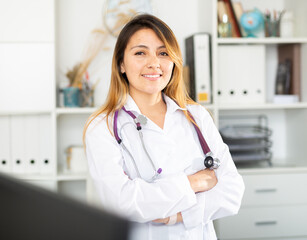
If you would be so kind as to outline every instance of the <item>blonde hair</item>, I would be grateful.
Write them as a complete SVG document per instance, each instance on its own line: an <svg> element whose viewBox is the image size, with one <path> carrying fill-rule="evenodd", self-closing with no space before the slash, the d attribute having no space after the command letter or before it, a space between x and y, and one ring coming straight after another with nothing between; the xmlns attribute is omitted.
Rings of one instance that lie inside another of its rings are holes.
<svg viewBox="0 0 307 240"><path fill-rule="evenodd" d="M123 107L126 101L129 90L129 84L125 76L120 72L121 68L120 67L123 61L125 49L130 39L134 33L142 29L150 29L154 31L164 44L170 57L174 64L172 76L168 84L163 90L166 95L172 99L182 108L186 108L186 104L197 104L189 96L185 87L183 79L183 63L180 48L175 36L171 29L161 20L153 15L146 14L142 14L136 16L125 25L118 37L115 47L112 62L112 70L110 86L107 98L104 104L90 116L85 125L83 133L83 141L85 144L85 135L88 127L95 118L101 114L104 113L107 120L107 124L110 131L112 133L109 126L109 117L112 117L115 112ZM183 111L188 120L194 122L188 114L187 111Z"/></svg>

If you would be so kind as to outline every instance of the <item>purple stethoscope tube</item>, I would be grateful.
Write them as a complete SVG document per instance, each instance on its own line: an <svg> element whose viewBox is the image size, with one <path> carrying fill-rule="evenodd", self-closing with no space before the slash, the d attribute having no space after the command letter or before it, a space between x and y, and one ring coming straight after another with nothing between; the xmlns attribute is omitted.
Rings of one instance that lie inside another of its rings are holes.
<svg viewBox="0 0 307 240"><path fill-rule="evenodd" d="M212 158L212 153L209 147L200 130L196 124L196 122L194 118L191 113L187 110L187 112L189 116L193 121L192 122L194 128L196 132L202 149L205 156L204 164L206 168L212 169L216 169L220 166L220 161L216 158ZM157 169L154 165L154 164L148 153L144 144L141 132L142 128L140 120L130 111L127 111L124 106L122 108L123 110L132 117L136 125L136 128L139 132L144 150L150 160L150 161L155 172L155 176L151 179L154 180L162 171L161 167ZM113 129L115 138L118 143L119 144L123 147L125 151L127 151L133 161L134 166L139 176L140 177L141 177L135 162L132 155L124 145L121 138L119 136L117 125L119 110L116 110L114 116L114 120Z"/></svg>

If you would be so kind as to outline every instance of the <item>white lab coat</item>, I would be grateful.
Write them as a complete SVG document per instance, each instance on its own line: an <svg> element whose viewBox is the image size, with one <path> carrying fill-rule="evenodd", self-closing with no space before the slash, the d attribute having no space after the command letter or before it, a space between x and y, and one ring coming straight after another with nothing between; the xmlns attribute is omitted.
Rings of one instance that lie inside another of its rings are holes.
<svg viewBox="0 0 307 240"><path fill-rule="evenodd" d="M153 175L153 169L143 149L139 136L132 119L124 110L119 111L118 127L124 143L134 157L142 178L138 177L132 161L129 156L119 145L109 131L106 123L106 119L102 116L97 117L90 125L86 134L86 150L90 173L102 202L105 208L126 217L135 223L129 239L136 240L175 240L179 239L208 240L216 239L212 220L231 215L236 214L239 209L244 190L244 186L242 178L238 173L227 147L223 142L217 129L209 113L200 105L187 106L201 130L214 156L220 158L221 164L216 171L218 182L216 186L209 191L195 194L191 188L187 176L202 169L204 156L195 130L176 103L168 97L164 96L167 108L163 130L150 120L142 128L146 148L157 168L162 168L161 176L153 182L147 182ZM183 222L170 226L162 224L153 223L152 220L168 217L178 212L182 212ZM131 111L137 116L141 113L136 104L129 95L125 108ZM112 130L113 124L113 118L109 123ZM134 124L128 124L121 128L128 121Z"/></svg>

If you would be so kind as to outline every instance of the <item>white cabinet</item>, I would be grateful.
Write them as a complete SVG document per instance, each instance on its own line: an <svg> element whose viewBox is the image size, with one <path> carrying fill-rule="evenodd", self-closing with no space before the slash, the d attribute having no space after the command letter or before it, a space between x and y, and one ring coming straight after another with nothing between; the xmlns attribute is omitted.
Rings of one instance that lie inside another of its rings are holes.
<svg viewBox="0 0 307 240"><path fill-rule="evenodd" d="M53 111L55 104L55 63L54 0L12 0L14 1L5 0L0 2L0 80L1 84L0 95L1 149L0 154L1 163L0 170L16 175L28 181L35 181L50 189L55 189L56 161L54 153L54 142Z"/></svg>
<svg viewBox="0 0 307 240"><path fill-rule="evenodd" d="M238 215L232 217L228 217L217 221L216 224L217 233L220 239L245 239L268 238L296 237L307 236L307 230L305 226L307 219L307 168L298 170L288 169L270 169L270 172L265 173L258 170L249 170L249 172L242 171L246 189L241 208Z"/></svg>
<svg viewBox="0 0 307 240"><path fill-rule="evenodd" d="M55 101L55 73L54 38L55 40L54 25L54 0L29 0L25 1L21 0L4 0L0 2L0 77L1 81L0 96L0 112L41 111L52 111Z"/></svg>
<svg viewBox="0 0 307 240"><path fill-rule="evenodd" d="M54 55L54 43L8 43L0 42L0 77L1 81L0 96L0 111L50 111L54 108L55 94L51 90L55 90Z"/></svg>
<svg viewBox="0 0 307 240"><path fill-rule="evenodd" d="M15 0L11 1L5 0L0 2L0 79L1 83L0 94L0 128L1 134L0 141L1 145L0 152L0 171L8 173L24 180L63 194L69 195L84 200L86 199L86 185L87 173L74 174L64 173L63 168L65 161L65 147L72 144L82 145L82 128L87 117L93 109L88 110L81 116L82 120L72 117L72 123L68 121L65 113L72 113L68 110L61 111L57 109L56 100L56 45L55 36L56 14L55 10L56 0Z"/></svg>
<svg viewBox="0 0 307 240"><path fill-rule="evenodd" d="M293 172L291 170L287 173L280 173L279 174L277 170L276 173L255 175L244 175L244 180L246 187L246 189L242 205L243 207L266 206L271 206L293 204L307 204L307 192L303 190L307 188L307 173Z"/></svg>
<svg viewBox="0 0 307 240"><path fill-rule="evenodd" d="M231 239L235 240L242 239L259 239L268 238L272 239L291 238L306 236L307 232L305 225L307 220L306 213L307 215L307 205L290 205L288 206L261 207L249 208L242 208L239 215L231 218L226 218L220 221L218 227L216 228L219 239Z"/></svg>

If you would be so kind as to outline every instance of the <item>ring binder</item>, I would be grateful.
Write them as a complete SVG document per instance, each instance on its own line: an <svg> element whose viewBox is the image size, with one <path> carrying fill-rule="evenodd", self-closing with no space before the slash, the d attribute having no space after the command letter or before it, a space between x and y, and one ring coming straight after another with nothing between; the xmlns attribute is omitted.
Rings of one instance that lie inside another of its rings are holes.
<svg viewBox="0 0 307 240"><path fill-rule="evenodd" d="M11 170L11 165L10 146L10 118L6 116L2 117L0 117L0 162L0 172L10 172Z"/></svg>
<svg viewBox="0 0 307 240"><path fill-rule="evenodd" d="M186 61L189 68L189 76L190 82L188 87L191 98L199 103L211 103L212 99L211 88L211 41L210 34L206 33L198 33L189 37L185 40L186 52Z"/></svg>

